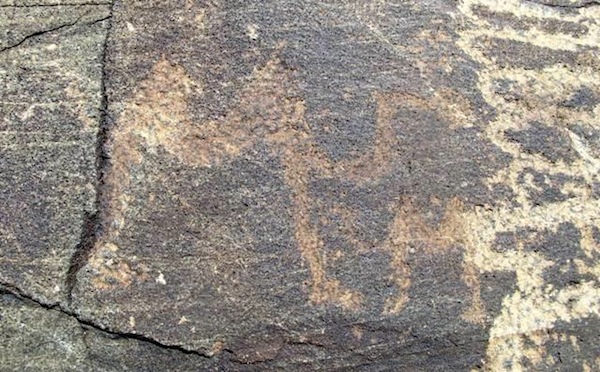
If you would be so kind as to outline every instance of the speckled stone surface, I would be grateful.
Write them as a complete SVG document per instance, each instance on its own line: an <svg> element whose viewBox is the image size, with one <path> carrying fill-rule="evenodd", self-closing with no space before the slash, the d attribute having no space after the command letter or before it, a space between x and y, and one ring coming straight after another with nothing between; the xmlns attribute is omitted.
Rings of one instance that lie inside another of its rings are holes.
<svg viewBox="0 0 600 372"><path fill-rule="evenodd" d="M71 7L0 7L0 82L1 90L0 111L0 200L0 242L2 249L0 264L0 279L25 290L48 304L67 300L69 288L66 284L70 262L81 240L85 216L95 214L96 184L96 147L100 116L102 75L102 56L109 16L109 5Z"/></svg>
<svg viewBox="0 0 600 372"><path fill-rule="evenodd" d="M0 70L3 81L0 117L1 187L4 204L0 209L1 363L6 370L184 370L594 370L600 368L600 261L600 5L595 1L286 1L148 1L107 3L0 1Z"/></svg>

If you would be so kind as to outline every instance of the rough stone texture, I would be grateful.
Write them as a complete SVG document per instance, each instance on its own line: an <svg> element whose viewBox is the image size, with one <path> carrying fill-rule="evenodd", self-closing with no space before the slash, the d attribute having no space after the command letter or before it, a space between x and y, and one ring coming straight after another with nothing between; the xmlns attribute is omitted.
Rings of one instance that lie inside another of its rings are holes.
<svg viewBox="0 0 600 372"><path fill-rule="evenodd" d="M2 363L11 371L26 365L33 370L264 369L450 370L599 369L600 264L600 101L600 6L594 1L257 1L152 1L72 6L21 2L1 3L7 30L1 38L7 83L3 89L3 155L9 165L0 179L8 206L1 208L2 279ZM42 69L54 54L69 57L55 68L28 75L15 66ZM66 138L75 146L51 146ZM19 111L13 108L22 101L29 105ZM41 13L52 15L37 23Z"/></svg>
<svg viewBox="0 0 600 372"><path fill-rule="evenodd" d="M554 7L563 8L567 9L572 8L574 9L595 6L600 5L600 3L596 0L528 0L535 3L536 3Z"/></svg>
<svg viewBox="0 0 600 372"><path fill-rule="evenodd" d="M104 0L84 1L86 0L0 0L0 7L13 8L18 8L22 7L31 8L39 8L58 7L67 6L71 7L75 6L112 5L112 1ZM42 21L44 18L38 18L38 21Z"/></svg>
<svg viewBox="0 0 600 372"><path fill-rule="evenodd" d="M45 302L52 303L66 300L68 289L67 279L69 266L84 233L86 215L94 214L96 179L96 146L101 104L102 58L109 13L109 6L23 8L0 7L0 82L2 93L0 104L0 155L2 170L0 174L0 243L2 250L0 261L0 281L25 290Z"/></svg>
<svg viewBox="0 0 600 372"><path fill-rule="evenodd" d="M158 367L167 367L171 370L195 370L217 366L217 361L185 353L180 350L166 348L143 340L106 333L80 323L75 318L55 309L46 308L27 300L22 300L10 294L1 294L0 299L0 370L5 371L147 371L154 370Z"/></svg>

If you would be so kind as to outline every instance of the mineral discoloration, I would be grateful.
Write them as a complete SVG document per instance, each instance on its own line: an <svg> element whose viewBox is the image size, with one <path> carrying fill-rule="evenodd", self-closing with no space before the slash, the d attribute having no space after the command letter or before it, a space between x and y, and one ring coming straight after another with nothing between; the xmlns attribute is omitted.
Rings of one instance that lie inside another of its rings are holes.
<svg viewBox="0 0 600 372"><path fill-rule="evenodd" d="M598 47L591 41L598 38L597 13L593 8L582 8L566 16L553 9L524 5L517 1L502 2L464 1L459 8L470 27L460 34L459 46L482 65L479 76L480 88L485 98L498 112L496 119L489 123L485 134L498 146L514 156L510 165L489 180L490 186L498 183L509 185L517 196L514 204L488 210L480 209L462 216L467 220L472 220L467 236L466 270L475 289L473 309L467 315L474 319L473 314L482 311L478 295L479 281L476 272L513 271L517 274L517 291L504 299L501 313L494 320L488 345L486 363L492 371L504 368L518 369L556 364L546 347L551 341L547 331L560 321L569 322L599 315L598 275L577 276L593 272L592 266L582 260L583 252L596 251L589 239L589 231L598 225L598 200L589 192L598 179L599 161L595 144L586 141L571 129L579 122L598 129L598 105L589 108L591 114L562 103L581 90L599 91L600 74L596 66L583 63L570 68L556 64L532 70L518 67L500 67L495 59L484 52L478 38L487 32L482 30L490 26L493 37L512 42L523 42L539 46L543 40L547 47L557 51L569 51L577 57L586 51L579 48ZM574 21L591 26L575 39L565 32L546 32L534 26L518 35L512 25L491 23L487 20L495 13L508 13L525 21L535 17L538 24L557 19ZM558 189L569 198L541 205L532 203L536 187L521 176L530 169L550 177L560 176L572 180L561 184ZM542 247L528 250L523 239L516 239L516 245L505 251L494 250L491 243L498 234L528 228L534 240L542 238ZM511 95L495 89L501 81L509 82ZM473 10L482 4L491 12L484 15ZM570 226L579 234L563 235L564 226ZM588 369L596 361L588 360L581 365ZM558 234L553 242L542 237ZM580 262L576 270L572 262ZM573 245L574 249L562 249ZM563 276L572 279L559 280Z"/></svg>

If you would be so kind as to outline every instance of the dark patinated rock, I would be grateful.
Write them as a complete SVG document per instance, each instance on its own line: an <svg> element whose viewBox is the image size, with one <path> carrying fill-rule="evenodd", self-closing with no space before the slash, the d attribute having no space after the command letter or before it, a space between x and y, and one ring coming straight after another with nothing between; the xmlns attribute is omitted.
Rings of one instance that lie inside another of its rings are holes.
<svg viewBox="0 0 600 372"><path fill-rule="evenodd" d="M218 370L292 369L443 370L558 368L564 362L571 368L595 369L599 350L585 324L596 325L600 310L598 227L600 156L598 126L600 83L598 52L599 17L595 2L489 1L485 0L380 2L364 1L152 1L88 5L9 2L2 7L9 30L1 36L8 92L2 103L7 171L0 178L8 207L0 208L2 240L2 330L9 334L23 325L29 331L14 337L4 336L7 368L13 370L30 353L34 368L65 370L48 356L59 353L73 370L213 369ZM27 46L53 42L49 52L76 49L53 71ZM38 345L46 330L52 336L32 353L26 345ZM43 8L52 14L42 23L33 22ZM25 114L13 108L22 100L32 106ZM58 107L38 110L42 97ZM46 135L39 151L37 133Z"/></svg>

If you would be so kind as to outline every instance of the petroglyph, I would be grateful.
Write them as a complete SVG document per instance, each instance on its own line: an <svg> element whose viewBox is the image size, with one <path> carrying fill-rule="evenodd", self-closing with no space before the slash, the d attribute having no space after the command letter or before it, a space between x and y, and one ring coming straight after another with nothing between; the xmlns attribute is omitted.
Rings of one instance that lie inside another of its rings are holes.
<svg viewBox="0 0 600 372"><path fill-rule="evenodd" d="M308 273L309 300L312 305L336 306L353 311L373 307L368 294L336 275L336 259L347 253L330 244L314 218L315 212L335 214L345 241L357 252L377 252L389 257L389 281L395 290L387 292L382 311L386 315L399 314L407 305L412 284L410 262L412 254L431 256L464 248L464 282L471 290L471 305L462 318L491 328L486 362L490 369L500 369L509 364L518 369L524 362L545 363L544 345L549 339L538 334L560 322L599 315L600 291L597 287L599 247L593 231L598 225L599 148L594 135L598 130L600 77L595 55L599 33L597 9L583 8L564 14L546 6L516 1L501 2L481 0L460 2L458 20L461 24L457 45L480 66L477 78L482 97L493 110L491 122L480 123L472 101L453 89L437 89L425 98L402 91L372 91L369 98L375 105L375 127L371 144L359 154L334 160L322 147L309 120L298 73L279 59L282 43L267 60L242 79L229 109L216 118L194 121L188 108L203 97L203 85L189 76L184 68L164 57L157 62L124 105L111 141L112 162L106 185L108 190L107 225L89 262L96 273L95 287L106 290L119 286L128 286L136 280L155 281L156 275L130 257L120 257L119 236L134 203L131 183L145 184L131 177L147 158L165 153L189 168L216 168L243 157L255 148L265 148L278 160L282 179L289 191L293 236ZM486 180L491 194L496 187L508 187L514 198L496 201L494 205L473 207L455 196L436 205L435 195L415 202L409 195L397 195L387 206L392 216L381 239L366 239L355 230L359 216L346 205L333 200L329 206L320 205L311 188L316 179L348 182L359 187L375 186L395 171L402 142L398 130L403 125L401 112L426 113L454 130L481 129L484 139L512 157L508 165ZM579 64L570 66L558 63L541 66L499 66L492 40L574 54ZM496 271L514 272L518 290L504 299L500 313L491 320L481 294L481 275ZM582 255L563 262L529 246L568 224L576 227ZM571 263L583 278L561 287L550 284L545 274L555 268L565 271ZM378 7L356 11L362 23L385 44L392 43L377 28ZM515 245L497 249L498 234L509 233L517 236ZM435 224L427 215L426 202L443 216ZM537 200L537 195L551 188L557 189L555 199ZM492 21L497 14L519 18L523 23ZM451 43L451 36L439 32L436 42ZM582 26L577 36L568 30L568 22ZM425 76L433 66L416 66ZM561 28L548 27L547 20L560 22ZM396 53L419 53L394 47ZM551 147L538 141L556 139ZM548 130L553 134L539 137L534 134ZM423 32L423 40L432 36Z"/></svg>
<svg viewBox="0 0 600 372"><path fill-rule="evenodd" d="M126 222L126 215L133 197L129 191L131 182L131 169L139 165L143 160L142 150L155 152L158 145L170 152L182 157L182 161L186 161L186 144L184 140L189 132L186 119L186 97L194 87L192 81L185 76L182 68L172 65L163 58L152 70L150 78L142 83L119 121L119 130L115 131L111 140L111 169L105 181L108 203L104 218L108 221L98 240L90 258L88 267L94 271L94 284L97 288L108 289L117 285L126 286L130 285L134 277L139 277L142 281L146 275L133 271L126 259L119 256L119 247L115 242ZM202 152L198 151L198 162L206 159Z"/></svg>
<svg viewBox="0 0 600 372"><path fill-rule="evenodd" d="M392 265L395 269L392 280L397 284L399 294L394 298L389 298L384 311L389 314L398 314L404 307L409 299L406 293L410 286L410 268L407 264L407 255L414 253L418 248L421 254L438 254L463 242L463 228L460 214L463 209L460 200L454 199L449 202L442 220L435 229L427 223L420 212L412 204L410 200L405 199L397 206L398 211L390 228L388 239L384 247L391 252L392 260Z"/></svg>
<svg viewBox="0 0 600 372"><path fill-rule="evenodd" d="M157 63L126 105L118 121L119 128L112 139L112 166L107 182L110 192L108 218L111 223L100 240L89 264L96 272L95 287L108 290L113 285L129 285L135 277L143 281L148 277L144 268L132 270L126 259L119 257L118 238L133 197L129 192L131 170L143 163L145 154L154 154L159 150L167 152L186 165L193 167L212 167L237 158L247 149L261 141L268 145L272 153L280 159L285 182L291 191L293 220L296 242L310 273L310 302L316 305L335 305L355 310L364 305L361 292L344 287L344 283L328 274L335 264L327 262L322 235L309 217L316 205L310 194L309 183L315 174L322 178L343 179L359 185L375 184L391 172L399 144L393 120L399 109L435 112L439 107L462 106L449 114L447 109L437 114L456 127L467 126L470 109L459 104L465 100L451 90L438 91L430 100L400 92L375 92L372 97L377 106L375 133L372 146L362 154L349 160L332 161L316 142L305 118L305 106L291 74L274 55L264 66L255 69L239 92L236 106L220 120L195 123L188 117L187 110L191 93L201 93L202 87L189 78L183 68L163 58ZM398 197L389 207L397 216L389 227L389 237L373 248L355 238L356 249L370 249L384 252L390 256L393 273L389 280L397 286L397 293L390 297L384 310L387 314L400 312L407 300L407 291L410 285L410 269L405 260L410 249L414 249L411 241L427 241L427 249L437 249L456 244L462 237L461 228L451 214L460 209L458 201L450 203L447 216L437 228L430 226L412 206L410 200ZM344 224L351 227L356 216L346 213L341 215Z"/></svg>
<svg viewBox="0 0 600 372"><path fill-rule="evenodd" d="M600 160L596 143L580 134L577 126L584 126L594 132L600 131L600 105L593 103L584 108L565 103L583 91L600 92L600 70L586 55L596 53L600 36L600 12L592 7L576 9L568 13L530 2L471 0L460 2L459 8L465 27L459 34L458 44L471 58L480 63L479 86L484 98L498 113L485 129L485 134L491 142L514 157L510 165L488 180L490 189L497 185L507 185L515 195L515 200L500 202L496 208L480 207L462 214L465 235L465 280L473 290L472 306L463 317L478 322L485 321L485 309L480 297L479 275L486 272L507 271L516 273L518 290L504 299L501 312L493 321L487 350L486 367L492 370L522 370L527 363L534 366L553 362L545 350L545 343L550 340L549 332L559 321L568 322L600 314L600 289L597 282L600 278L597 263L600 246L592 235L592 229L600 226L600 201L593 193L599 182ZM554 65L542 68L501 67L487 47L486 38L516 42L557 51L576 53L580 62L577 66ZM564 262L527 248L528 240L540 240L548 232L555 232L565 224L573 224L580 232L580 248L588 259L569 258ZM549 157L542 151L531 151L525 144L513 141L506 133L524 131L535 124L542 123L571 141L564 150L574 152L574 156L566 158ZM533 200L533 193L546 186L534 185L532 171L541 174L546 185L551 177L561 177L566 180L559 188L565 200L548 202L541 205ZM561 288L548 283L543 271L559 266L560 272L572 260L576 261L579 274L586 276ZM546 21L575 23L586 27L585 33L574 36L563 31L551 32L539 26ZM494 249L498 233L518 233L528 230L529 238L518 239L516 246L505 249ZM491 17L506 15L526 21L527 27L515 28L510 23L493 23Z"/></svg>

